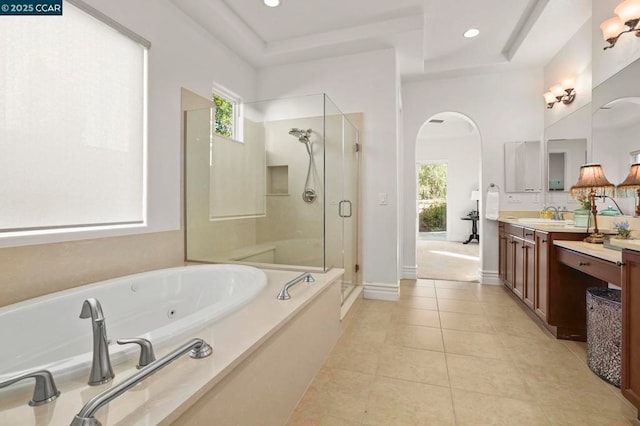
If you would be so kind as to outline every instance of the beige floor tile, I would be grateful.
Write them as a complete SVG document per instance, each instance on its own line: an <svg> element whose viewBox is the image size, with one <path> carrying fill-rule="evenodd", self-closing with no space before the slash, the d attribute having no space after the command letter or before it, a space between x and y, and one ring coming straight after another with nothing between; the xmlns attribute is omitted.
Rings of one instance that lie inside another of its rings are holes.
<svg viewBox="0 0 640 426"><path fill-rule="evenodd" d="M343 419L334 416L318 414L297 410L296 409L287 423L287 426L356 426L361 425L361 421L355 421Z"/></svg>
<svg viewBox="0 0 640 426"><path fill-rule="evenodd" d="M436 288L441 288L470 290L474 287L476 283L462 282L457 281L439 280L434 280L434 284Z"/></svg>
<svg viewBox="0 0 640 426"><path fill-rule="evenodd" d="M415 286L411 287L401 287L400 292L400 298L415 297L423 297L436 298L436 292L435 288L431 287L420 287Z"/></svg>
<svg viewBox="0 0 640 426"><path fill-rule="evenodd" d="M585 363L587 362L587 349L586 342L582 342L565 340L559 340L564 345L581 361Z"/></svg>
<svg viewBox="0 0 640 426"><path fill-rule="evenodd" d="M382 326L375 327L370 324L363 324L360 322L353 322L345 331L344 329L341 339L344 340L349 340L354 344L368 346L366 345L377 346L383 344L386 338L387 330L389 326L384 327Z"/></svg>
<svg viewBox="0 0 640 426"><path fill-rule="evenodd" d="M409 297L407 298L400 298L397 303L397 304L403 308L417 309L434 310L438 310L438 304L436 298L419 297Z"/></svg>
<svg viewBox="0 0 640 426"><path fill-rule="evenodd" d="M400 324L389 326L385 343L392 345L443 352L444 350L441 330L436 328L408 325Z"/></svg>
<svg viewBox="0 0 640 426"><path fill-rule="evenodd" d="M530 400L534 397L528 390L523 376L515 367L511 361L474 357L447 353L446 356L451 388L473 391L485 394L525 400Z"/></svg>
<svg viewBox="0 0 640 426"><path fill-rule="evenodd" d="M332 369L324 366L317 375L298 405L297 410L312 416L330 416L353 421L361 421L366 405L368 397L374 382L374 376L340 369Z"/></svg>
<svg viewBox="0 0 640 426"><path fill-rule="evenodd" d="M376 375L381 376L418 382L446 387L449 386L449 380L447 372L447 366L444 353L393 345L384 345L380 351L378 369Z"/></svg>
<svg viewBox="0 0 640 426"><path fill-rule="evenodd" d="M503 339L503 345L506 349L509 358L520 371L525 374L527 379L531 379L551 385L568 386L600 393L608 391L602 380L589 370L585 363L579 362L571 352L560 344L555 345L551 344L544 345L541 341L530 340L531 345L525 345L521 340L517 342L519 348L528 348L528 350L513 350L514 338ZM540 342L539 347L535 347L535 342Z"/></svg>
<svg viewBox="0 0 640 426"><path fill-rule="evenodd" d="M475 314L479 315L484 313L481 303L472 301L468 301L448 299L438 299L438 310L442 312L453 312L460 313Z"/></svg>
<svg viewBox="0 0 640 426"><path fill-rule="evenodd" d="M372 375L376 373L378 366L379 357L378 350L382 345L377 345L371 346L359 344L351 339L342 337L338 342L328 357L325 364L327 367L343 369Z"/></svg>
<svg viewBox="0 0 640 426"><path fill-rule="evenodd" d="M396 303L371 300L364 300L358 305L358 310L354 313L353 317L357 319L356 322L362 326L381 327L385 327L391 320L391 318L396 308Z"/></svg>
<svg viewBox="0 0 640 426"><path fill-rule="evenodd" d="M496 305L513 305L515 302L511 296L500 286L478 284L477 286L472 289L472 290L479 301Z"/></svg>
<svg viewBox="0 0 640 426"><path fill-rule="evenodd" d="M449 329L465 331L469 331L489 333L495 333L495 330L485 315L477 315L449 312L440 312L440 322L443 329Z"/></svg>
<svg viewBox="0 0 640 426"><path fill-rule="evenodd" d="M416 280L415 286L420 287L434 287L434 280L432 279L424 279L420 278Z"/></svg>
<svg viewBox="0 0 640 426"><path fill-rule="evenodd" d="M440 328L440 315L437 311L418 309L413 309L398 307L395 313L392 321L395 323L415 325Z"/></svg>
<svg viewBox="0 0 640 426"><path fill-rule="evenodd" d="M613 418L624 418L633 419L635 416L635 410L607 390L603 384L599 387L593 387L585 388L575 385L569 381L561 383L551 383L547 381L541 381L527 377L526 382L528 388L540 406L552 409L561 410L566 408L596 415L600 415Z"/></svg>
<svg viewBox="0 0 640 426"><path fill-rule="evenodd" d="M436 294L438 299L452 299L457 300L478 301L477 297L476 297L474 292L468 289L442 288L436 288Z"/></svg>
<svg viewBox="0 0 640 426"><path fill-rule="evenodd" d="M622 417L611 417L568 408L558 409L543 407L543 411L550 422L554 426L633 426L634 424L633 420Z"/></svg>
<svg viewBox="0 0 640 426"><path fill-rule="evenodd" d="M454 330L442 330L444 342L445 352L450 353L496 359L506 359L507 355L505 350L501 343L498 336L485 333L470 332Z"/></svg>
<svg viewBox="0 0 640 426"><path fill-rule="evenodd" d="M497 333L511 335L519 337L525 337L529 339L546 340L553 338L551 334L534 321L529 318L518 319L514 318L507 320L500 318L488 316L490 322Z"/></svg>
<svg viewBox="0 0 640 426"><path fill-rule="evenodd" d="M541 408L529 401L525 401L509 398L488 395L456 389L452 389L453 400L456 424L460 426L467 425L516 425L520 426L529 425L550 425Z"/></svg>
<svg viewBox="0 0 640 426"><path fill-rule="evenodd" d="M363 425L381 425L385 426L398 425L453 425L454 421L451 397L449 388L382 377L377 377L368 400L363 421Z"/></svg>

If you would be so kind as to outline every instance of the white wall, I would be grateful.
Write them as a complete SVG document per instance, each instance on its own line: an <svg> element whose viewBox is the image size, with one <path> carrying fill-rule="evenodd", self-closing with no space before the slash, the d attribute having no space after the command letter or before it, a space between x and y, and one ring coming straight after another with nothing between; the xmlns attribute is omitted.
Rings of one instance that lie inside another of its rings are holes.
<svg viewBox="0 0 640 426"><path fill-rule="evenodd" d="M416 147L416 162L421 163L443 162L447 164L447 240L452 241L465 241L471 233L471 222L460 220L472 210L476 209L476 202L470 200L471 191L479 189L479 174L480 162L478 161L480 153L480 145L479 134L466 135L448 138L419 138Z"/></svg>
<svg viewBox="0 0 640 426"><path fill-rule="evenodd" d="M373 297L377 296L370 291L374 287L387 296L397 295L399 274L398 269L398 237L397 142L397 88L395 52L393 48L361 54L279 66L273 66L260 71L258 93L260 99L268 99L325 92L344 113L363 112L363 164L361 192L362 224L363 263L362 267L365 290ZM378 193L387 193L388 204L381 206L378 202Z"/></svg>
<svg viewBox="0 0 640 426"><path fill-rule="evenodd" d="M416 230L415 209L411 200L416 191L415 170L412 166L415 162L415 145L418 133L424 122L435 114L446 111L456 112L466 115L477 125L480 134L482 163L480 189L484 196L489 183L496 183L502 190L504 186L503 146L504 142L518 140L539 140L542 135L544 115L544 105L541 100L541 89L543 85L543 74L541 69L479 75L443 80L428 80L403 83L402 91L404 122L404 151L402 176L405 200L402 219L405 227L402 237L403 251L403 270L416 266L415 240ZM480 223L482 270L483 282L497 282L498 255L497 238L497 222L482 219ZM519 194L520 203L508 204L505 193L501 192L500 206L502 210L539 210L541 202L535 202L536 194Z"/></svg>
<svg viewBox="0 0 640 426"><path fill-rule="evenodd" d="M545 128L550 126L578 110L591 102L592 78L591 53L592 47L592 21L590 18L579 30L556 54L544 67L544 85L540 97L553 86L560 83L570 76L574 76L576 80L576 96L573 102L567 105L561 103L555 104L553 108L545 110Z"/></svg>
<svg viewBox="0 0 640 426"><path fill-rule="evenodd" d="M148 204L149 232L180 229L181 205L181 165L180 104L181 86L186 88L206 98L210 98L213 81L247 99L255 96L255 70L199 27L167 0L142 0L138 1L116 0L87 0L89 4L123 25L150 41L148 91L149 95L148 192Z"/></svg>

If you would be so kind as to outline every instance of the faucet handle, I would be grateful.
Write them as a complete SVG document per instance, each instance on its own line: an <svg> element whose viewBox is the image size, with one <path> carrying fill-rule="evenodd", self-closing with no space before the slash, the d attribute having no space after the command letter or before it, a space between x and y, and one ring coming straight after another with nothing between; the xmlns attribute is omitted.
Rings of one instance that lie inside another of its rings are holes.
<svg viewBox="0 0 640 426"><path fill-rule="evenodd" d="M139 359L138 364L135 368L140 369L148 365L156 360L152 344L148 339L140 338L130 338L128 339L120 339L116 341L120 345L131 344L135 344L139 345L141 350Z"/></svg>
<svg viewBox="0 0 640 426"><path fill-rule="evenodd" d="M56 387L52 374L47 370L38 370L40 371L29 372L16 376L0 383L0 388L6 387L24 379L31 378L35 378L35 386L33 396L29 403L30 406L38 406L53 401L60 395L60 391Z"/></svg>

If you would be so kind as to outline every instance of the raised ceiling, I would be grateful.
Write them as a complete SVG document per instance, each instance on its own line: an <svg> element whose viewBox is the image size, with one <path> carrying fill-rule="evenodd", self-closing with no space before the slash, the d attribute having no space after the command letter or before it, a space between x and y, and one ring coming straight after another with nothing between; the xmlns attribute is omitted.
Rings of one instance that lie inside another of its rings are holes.
<svg viewBox="0 0 640 426"><path fill-rule="evenodd" d="M541 66L548 62L555 54L591 16L591 0L348 0L283 0L279 7L269 8L260 0L170 0L178 7L200 25L256 68L285 63L297 62L386 48L396 48L401 75L406 79L458 74L515 67ZM481 34L473 39L464 39L461 34L470 27L480 28Z"/></svg>

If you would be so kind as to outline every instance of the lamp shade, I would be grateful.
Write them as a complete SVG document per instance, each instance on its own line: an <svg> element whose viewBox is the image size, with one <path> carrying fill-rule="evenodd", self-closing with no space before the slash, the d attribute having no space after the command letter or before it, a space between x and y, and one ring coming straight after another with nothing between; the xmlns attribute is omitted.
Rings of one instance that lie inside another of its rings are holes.
<svg viewBox="0 0 640 426"><path fill-rule="evenodd" d="M640 190L640 163L635 163L631 165L628 175L622 183L618 185L616 191L618 195L627 196L634 196L639 188Z"/></svg>
<svg viewBox="0 0 640 426"><path fill-rule="evenodd" d="M543 94L546 103L549 104L555 103L557 100L555 96L552 92L547 92Z"/></svg>
<svg viewBox="0 0 640 426"><path fill-rule="evenodd" d="M633 20L640 18L640 0L626 0L621 3L614 9L614 13L616 14L622 23L626 23Z"/></svg>
<svg viewBox="0 0 640 426"><path fill-rule="evenodd" d="M588 164L581 166L578 181L571 188L571 195L584 194L591 192L591 190L598 190L605 195L612 196L615 185L608 181L600 164Z"/></svg>
<svg viewBox="0 0 640 426"><path fill-rule="evenodd" d="M471 192L470 200L476 201L480 200L480 192L479 190L475 190Z"/></svg>
<svg viewBox="0 0 640 426"><path fill-rule="evenodd" d="M561 86L566 90L575 88L576 80L575 76L568 76L562 81Z"/></svg>
<svg viewBox="0 0 640 426"><path fill-rule="evenodd" d="M600 26L603 36L603 38L606 42L610 39L614 39L622 32L626 30L624 23L617 17L613 17L603 22Z"/></svg>
<svg viewBox="0 0 640 426"><path fill-rule="evenodd" d="M554 86L549 89L552 94L557 97L560 97L564 95L565 93L564 88L559 84Z"/></svg>

